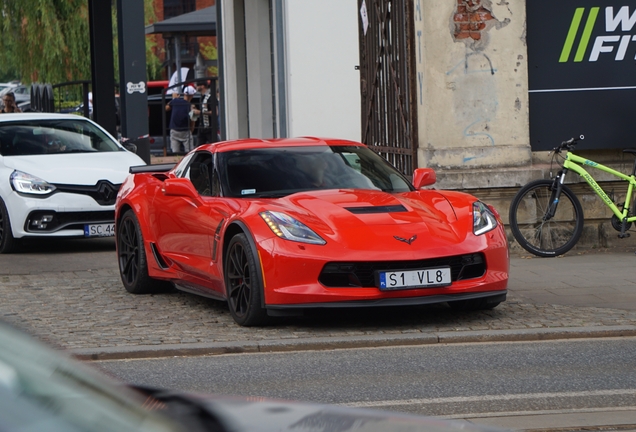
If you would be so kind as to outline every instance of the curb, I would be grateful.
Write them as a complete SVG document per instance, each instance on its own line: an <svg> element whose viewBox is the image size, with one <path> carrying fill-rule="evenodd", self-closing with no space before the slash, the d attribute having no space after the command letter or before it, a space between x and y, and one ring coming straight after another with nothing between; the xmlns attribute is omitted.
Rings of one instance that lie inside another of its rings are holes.
<svg viewBox="0 0 636 432"><path fill-rule="evenodd" d="M142 359L190 356L203 356L246 353L264 353L361 348L365 348L463 343L508 342L522 342L567 339L626 337L636 336L636 326L622 326L554 328L478 331L442 332L423 334L371 335L340 337L303 338L255 341L197 343L191 344L145 345L76 349L70 349L66 351L77 359L94 361L111 360Z"/></svg>

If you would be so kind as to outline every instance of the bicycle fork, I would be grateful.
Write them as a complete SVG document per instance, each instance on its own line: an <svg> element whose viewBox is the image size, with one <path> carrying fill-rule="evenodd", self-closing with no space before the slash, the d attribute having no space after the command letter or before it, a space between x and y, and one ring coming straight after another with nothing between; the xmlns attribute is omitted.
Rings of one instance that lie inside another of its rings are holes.
<svg viewBox="0 0 636 432"><path fill-rule="evenodd" d="M547 221L551 219L555 216L559 201L566 175L567 170L565 169L558 172L556 177L554 179L551 195L548 208L546 212L543 217L543 221Z"/></svg>

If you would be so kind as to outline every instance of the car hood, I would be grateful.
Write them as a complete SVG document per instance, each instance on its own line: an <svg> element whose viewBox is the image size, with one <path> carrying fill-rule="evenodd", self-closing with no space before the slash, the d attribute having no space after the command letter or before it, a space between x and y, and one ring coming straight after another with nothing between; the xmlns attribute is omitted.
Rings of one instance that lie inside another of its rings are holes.
<svg viewBox="0 0 636 432"><path fill-rule="evenodd" d="M460 244L465 240L468 233L472 233L470 206L469 200L455 201L455 208L444 195L436 191L428 190L394 194L371 190L331 190L294 194L278 201L282 207L282 211L297 219L316 231L320 235L345 247L353 249L373 250L385 247L387 241L393 243L397 240L403 242L405 247L412 249L429 248L436 246L444 247L453 244Z"/></svg>
<svg viewBox="0 0 636 432"><path fill-rule="evenodd" d="M257 397L247 397L220 395L187 393L169 390L137 389L166 404L166 412L174 419L189 424L197 420L202 424L209 424L210 417L217 420L221 430L237 432L259 431L264 432L375 432L379 431L394 432L505 432L504 429L430 417L378 410L373 410L306 402L288 401Z"/></svg>
<svg viewBox="0 0 636 432"><path fill-rule="evenodd" d="M57 184L73 184L94 185L100 180L107 180L114 184L121 184L128 174L130 166L146 165L138 155L125 151L114 152L40 155L4 157L3 163L6 167L24 172L38 177L50 183Z"/></svg>

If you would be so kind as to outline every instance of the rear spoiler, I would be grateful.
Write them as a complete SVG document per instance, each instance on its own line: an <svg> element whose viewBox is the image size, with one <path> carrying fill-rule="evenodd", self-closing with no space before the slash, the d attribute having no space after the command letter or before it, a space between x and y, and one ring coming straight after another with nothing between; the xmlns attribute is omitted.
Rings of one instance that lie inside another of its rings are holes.
<svg viewBox="0 0 636 432"><path fill-rule="evenodd" d="M142 173L148 173L167 172L176 166L176 163L168 163L164 164L149 165L135 166L131 166L129 169L129 173L133 174Z"/></svg>

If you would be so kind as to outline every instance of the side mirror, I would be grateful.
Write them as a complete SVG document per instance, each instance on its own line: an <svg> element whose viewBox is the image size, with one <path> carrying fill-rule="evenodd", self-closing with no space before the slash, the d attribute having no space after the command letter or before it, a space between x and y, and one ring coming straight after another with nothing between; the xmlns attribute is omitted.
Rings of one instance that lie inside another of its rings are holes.
<svg viewBox="0 0 636 432"><path fill-rule="evenodd" d="M137 147L134 143L130 142L122 143L122 145L129 151L133 153L136 153L137 151Z"/></svg>
<svg viewBox="0 0 636 432"><path fill-rule="evenodd" d="M436 182L436 174L434 170L430 168L418 168L414 170L413 179L413 184L416 189L421 189L422 187L431 185Z"/></svg>
<svg viewBox="0 0 636 432"><path fill-rule="evenodd" d="M185 197L190 198L193 200L198 201L199 197L197 192L192 184L188 179L182 178L168 178L163 182L162 189L162 193L167 196Z"/></svg>

